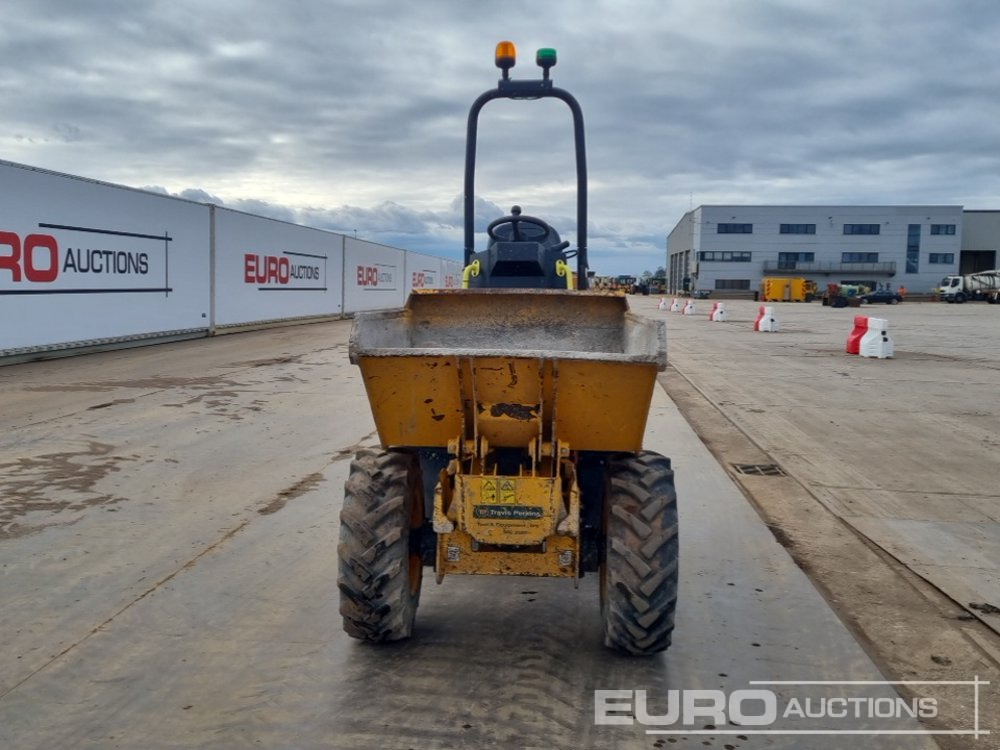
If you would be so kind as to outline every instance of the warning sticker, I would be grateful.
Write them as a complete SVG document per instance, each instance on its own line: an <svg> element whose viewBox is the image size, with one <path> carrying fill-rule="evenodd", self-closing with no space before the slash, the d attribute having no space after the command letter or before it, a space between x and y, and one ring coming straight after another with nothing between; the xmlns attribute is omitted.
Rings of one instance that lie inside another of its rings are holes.
<svg viewBox="0 0 1000 750"><path fill-rule="evenodd" d="M503 504L512 504L516 503L516 480L510 479L501 479L499 488L500 494L500 502Z"/></svg>
<svg viewBox="0 0 1000 750"><path fill-rule="evenodd" d="M497 503L497 481L493 479L483 479L481 484L480 495L481 498L484 503Z"/></svg>

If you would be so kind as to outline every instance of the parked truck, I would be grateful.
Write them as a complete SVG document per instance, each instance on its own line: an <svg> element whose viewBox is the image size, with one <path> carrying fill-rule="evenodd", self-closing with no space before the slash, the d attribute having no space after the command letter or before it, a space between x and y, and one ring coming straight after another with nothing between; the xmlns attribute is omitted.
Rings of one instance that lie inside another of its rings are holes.
<svg viewBox="0 0 1000 750"><path fill-rule="evenodd" d="M938 292L940 298L949 303L963 303L968 300L980 300L984 299L993 305L1000 300L1000 270L991 270L965 275L947 276L942 279Z"/></svg>

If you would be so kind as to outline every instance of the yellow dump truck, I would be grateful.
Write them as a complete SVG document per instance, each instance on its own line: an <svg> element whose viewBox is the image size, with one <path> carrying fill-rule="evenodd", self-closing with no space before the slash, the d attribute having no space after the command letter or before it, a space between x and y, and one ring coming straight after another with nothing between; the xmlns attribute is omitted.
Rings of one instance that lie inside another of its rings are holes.
<svg viewBox="0 0 1000 750"><path fill-rule="evenodd" d="M575 257L580 285L586 285L586 177L582 116L575 98L552 85L548 71L555 63L555 50L540 49L536 58L545 76L539 80L512 80L513 44L498 44L497 64L504 73L496 89L481 95L470 110L466 151L465 264L462 289L415 291L401 310L358 315L350 338L350 359L360 367L382 448L359 452L351 464L341 516L338 584L345 631L371 643L403 639L412 634L425 566L434 570L438 584L449 574L548 576L576 581L587 573L598 575L605 644L632 654L650 654L669 647L674 624L678 574L678 524L673 472L669 458L641 449L656 374L667 366L664 322L633 315L622 292L575 289L569 261ZM577 246L573 251L544 220L522 214L518 207L489 224L486 250L475 251L473 217L476 130L480 108L494 98L533 99L545 97L561 98L573 112L578 174Z"/></svg>

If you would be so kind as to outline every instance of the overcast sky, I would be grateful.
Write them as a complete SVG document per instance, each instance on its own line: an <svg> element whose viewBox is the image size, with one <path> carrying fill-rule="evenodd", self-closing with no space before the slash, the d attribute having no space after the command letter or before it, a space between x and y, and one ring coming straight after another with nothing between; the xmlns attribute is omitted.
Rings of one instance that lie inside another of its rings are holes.
<svg viewBox="0 0 1000 750"><path fill-rule="evenodd" d="M448 257L461 257L461 199L466 115L473 98L495 85L494 44L508 38L519 46L514 77L537 77L533 51L551 45L560 55L552 77L579 99L586 119L590 185L590 266L600 274L637 273L664 265L665 237L687 209L703 204L960 204L968 208L1000 208L1000 2L996 0L573 0L265 1L203 0L4 0L0 22L0 159L202 200ZM575 180L570 113L561 102L491 102L481 116L477 190L482 221L493 219L516 202L575 240Z"/></svg>

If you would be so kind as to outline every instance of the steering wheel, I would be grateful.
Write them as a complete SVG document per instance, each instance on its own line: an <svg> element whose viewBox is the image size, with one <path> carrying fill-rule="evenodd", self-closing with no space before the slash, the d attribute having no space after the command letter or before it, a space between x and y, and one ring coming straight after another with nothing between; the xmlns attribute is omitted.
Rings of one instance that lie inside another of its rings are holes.
<svg viewBox="0 0 1000 750"><path fill-rule="evenodd" d="M519 206L514 206L511 210L511 215L499 218L490 223L487 228L487 233L490 238L496 240L500 240L503 238L498 237L495 232L496 227L506 224L512 225L513 241L521 241L521 234L519 230L519 224L522 222L536 226L542 229L546 236L551 232L550 226L544 221L535 217L521 215L521 210Z"/></svg>

